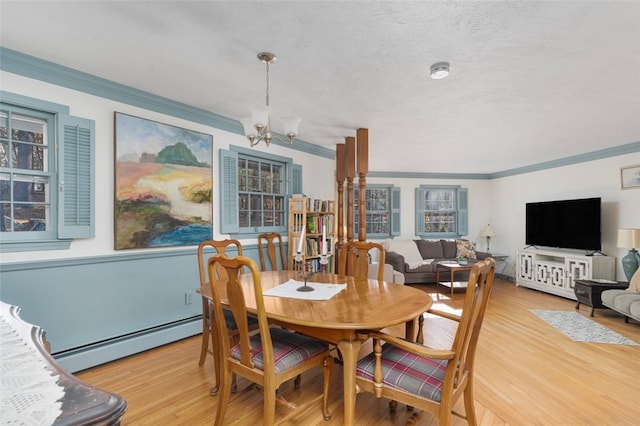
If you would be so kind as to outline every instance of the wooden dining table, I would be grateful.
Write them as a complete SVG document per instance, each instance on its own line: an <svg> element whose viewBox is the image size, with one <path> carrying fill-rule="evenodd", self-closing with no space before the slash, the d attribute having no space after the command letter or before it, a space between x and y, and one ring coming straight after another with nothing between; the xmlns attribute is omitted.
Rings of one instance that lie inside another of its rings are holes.
<svg viewBox="0 0 640 426"><path fill-rule="evenodd" d="M272 322L304 334L336 345L340 351L343 365L344 425L355 425L355 412L356 392L355 371L361 344L368 339L366 330L379 330L387 327L405 323L405 337L414 340L416 336L416 319L431 307L432 300L429 294L409 286L368 279L357 279L353 277L327 273L316 273L308 281L315 283L346 284L346 288L328 300L315 301L292 298L263 296L267 318ZM296 271L261 271L261 277L263 292L286 282L291 279L297 280ZM255 312L256 304L250 274L244 274L242 278L248 310ZM205 297L211 298L209 287L200 290ZM225 303L224 290L221 302Z"/></svg>

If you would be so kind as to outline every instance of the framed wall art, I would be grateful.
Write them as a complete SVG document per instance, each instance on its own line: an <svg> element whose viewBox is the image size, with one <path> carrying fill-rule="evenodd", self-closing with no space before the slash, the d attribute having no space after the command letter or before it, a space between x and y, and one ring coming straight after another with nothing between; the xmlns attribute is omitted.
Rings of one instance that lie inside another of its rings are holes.
<svg viewBox="0 0 640 426"><path fill-rule="evenodd" d="M213 184L212 162L213 156L213 136L129 115L115 111L115 250L174 246L197 245L202 241L212 238Z"/></svg>
<svg viewBox="0 0 640 426"><path fill-rule="evenodd" d="M623 189L640 188L640 165L621 167L621 188Z"/></svg>

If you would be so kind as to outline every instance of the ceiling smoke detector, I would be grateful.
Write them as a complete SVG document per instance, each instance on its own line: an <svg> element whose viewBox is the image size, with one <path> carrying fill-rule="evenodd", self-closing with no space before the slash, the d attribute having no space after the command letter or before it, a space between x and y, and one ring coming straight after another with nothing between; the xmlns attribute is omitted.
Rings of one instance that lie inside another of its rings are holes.
<svg viewBox="0 0 640 426"><path fill-rule="evenodd" d="M449 74L449 62L437 62L432 65L430 69L430 74L431 78L436 80L446 78Z"/></svg>

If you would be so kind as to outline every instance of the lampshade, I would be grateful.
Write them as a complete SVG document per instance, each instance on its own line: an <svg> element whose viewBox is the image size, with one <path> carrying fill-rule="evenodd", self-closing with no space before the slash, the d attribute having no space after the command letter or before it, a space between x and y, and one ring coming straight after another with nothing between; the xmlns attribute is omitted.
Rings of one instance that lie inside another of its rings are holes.
<svg viewBox="0 0 640 426"><path fill-rule="evenodd" d="M480 235L480 236L485 237L493 237L495 236L495 232L491 225L489 224L488 224L481 230Z"/></svg>
<svg viewBox="0 0 640 426"><path fill-rule="evenodd" d="M283 123L284 133L287 136L293 135L293 136L297 135L299 126L301 119L297 117L283 117L282 119Z"/></svg>
<svg viewBox="0 0 640 426"><path fill-rule="evenodd" d="M640 229L619 229L618 231L617 246L620 248L628 248L626 249L640 248Z"/></svg>
<svg viewBox="0 0 640 426"><path fill-rule="evenodd" d="M253 126L259 129L263 128L268 127L269 121L270 110L269 106L263 105L255 106L251 109L251 117L253 124Z"/></svg>
<svg viewBox="0 0 640 426"><path fill-rule="evenodd" d="M243 126L245 136L249 137L251 136L256 137L256 130L250 117L247 117L240 120Z"/></svg>

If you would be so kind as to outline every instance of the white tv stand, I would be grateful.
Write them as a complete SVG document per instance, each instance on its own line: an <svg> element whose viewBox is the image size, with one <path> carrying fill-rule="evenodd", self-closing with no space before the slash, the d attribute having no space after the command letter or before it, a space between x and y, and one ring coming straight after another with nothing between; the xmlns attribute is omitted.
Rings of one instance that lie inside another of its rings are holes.
<svg viewBox="0 0 640 426"><path fill-rule="evenodd" d="M571 252L551 249L526 248L517 252L516 286L523 286L571 299L577 300L574 292L575 280L581 280L600 279L615 280L615 258L613 257L599 255L589 256Z"/></svg>

